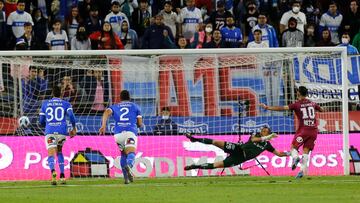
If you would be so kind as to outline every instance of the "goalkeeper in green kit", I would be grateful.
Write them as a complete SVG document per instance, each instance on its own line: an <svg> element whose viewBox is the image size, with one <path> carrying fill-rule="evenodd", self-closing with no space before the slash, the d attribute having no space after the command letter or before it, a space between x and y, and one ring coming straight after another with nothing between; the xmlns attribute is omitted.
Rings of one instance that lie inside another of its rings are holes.
<svg viewBox="0 0 360 203"><path fill-rule="evenodd" d="M259 133L252 135L246 143L235 143L210 139L206 138L195 138L190 134L186 134L186 137L192 142L198 142L206 144L211 144L221 149L230 155L222 161L214 162L216 163L194 164L185 167L184 170L201 169L208 169L223 168L235 166L240 164L244 162L255 158L259 155L266 150L280 157L291 155L289 152L279 152L271 145L270 140L277 137L277 134L271 132L270 128L264 126Z"/></svg>

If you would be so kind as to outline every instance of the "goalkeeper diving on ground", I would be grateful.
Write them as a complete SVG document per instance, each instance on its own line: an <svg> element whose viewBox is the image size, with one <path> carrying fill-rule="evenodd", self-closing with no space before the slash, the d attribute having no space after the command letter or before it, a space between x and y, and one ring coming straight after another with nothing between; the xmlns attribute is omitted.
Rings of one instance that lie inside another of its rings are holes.
<svg viewBox="0 0 360 203"><path fill-rule="evenodd" d="M210 144L215 146L221 149L230 155L223 160L214 163L194 164L186 166L183 170L202 169L208 169L223 168L235 166L255 158L259 155L265 150L270 152L280 157L289 156L289 152L280 152L273 147L269 141L272 139L277 137L277 134L271 133L271 129L267 127L263 127L260 132L252 135L246 143L235 143L205 138L195 138L190 134L186 134L186 137L192 142L199 142L205 144Z"/></svg>

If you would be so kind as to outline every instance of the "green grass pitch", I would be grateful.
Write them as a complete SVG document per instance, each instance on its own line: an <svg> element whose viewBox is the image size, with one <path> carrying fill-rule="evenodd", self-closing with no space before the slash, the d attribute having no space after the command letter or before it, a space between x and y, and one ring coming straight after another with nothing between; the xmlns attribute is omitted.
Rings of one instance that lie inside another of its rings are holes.
<svg viewBox="0 0 360 203"><path fill-rule="evenodd" d="M189 202L193 203L197 202L201 203L216 202L222 203L227 202L243 202L247 203L254 202L259 203L263 202L268 203L290 203L294 202L303 203L309 203L313 202L320 203L360 203L360 176L330 177L313 177L296 180L292 177L263 177L233 176L231 177L214 177L180 178L136 179L135 182L129 185L124 185L122 179L78 179L68 180L66 185L51 186L49 181L5 182L0 182L0 202L5 203L40 203L77 202L81 203L122 202L126 203L133 202Z"/></svg>

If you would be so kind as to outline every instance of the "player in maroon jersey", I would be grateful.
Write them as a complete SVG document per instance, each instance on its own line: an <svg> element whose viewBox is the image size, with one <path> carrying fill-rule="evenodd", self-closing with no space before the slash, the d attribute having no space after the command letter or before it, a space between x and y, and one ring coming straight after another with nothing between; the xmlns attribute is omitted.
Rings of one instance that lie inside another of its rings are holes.
<svg viewBox="0 0 360 203"><path fill-rule="evenodd" d="M291 155L294 161L293 160L292 170L296 170L295 169L300 160L298 150L303 145L303 153L301 165L301 169L296 178L302 178L306 174L307 170L307 165L309 158L309 152L314 149L315 142L317 137L318 130L317 128L316 111L324 112L323 108L316 103L311 101L306 98L308 91L306 87L300 86L297 90L297 94L298 100L294 103L287 106L268 106L264 104L260 104L260 106L267 110L278 111L283 111L290 110L294 111L296 116L299 121L299 126L293 139L291 147Z"/></svg>

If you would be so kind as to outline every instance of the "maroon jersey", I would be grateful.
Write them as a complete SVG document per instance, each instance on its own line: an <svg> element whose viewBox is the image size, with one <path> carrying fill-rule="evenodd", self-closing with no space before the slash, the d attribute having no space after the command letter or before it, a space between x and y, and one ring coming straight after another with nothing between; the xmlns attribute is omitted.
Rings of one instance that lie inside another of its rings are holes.
<svg viewBox="0 0 360 203"><path fill-rule="evenodd" d="M303 100L299 100L294 103L289 105L289 109L294 111L297 118L298 118L299 122L299 126L298 130L300 130L304 128L307 129L311 128L316 129L317 129L317 123L316 116L315 112L320 110L320 106L318 104L307 99L301 99Z"/></svg>

